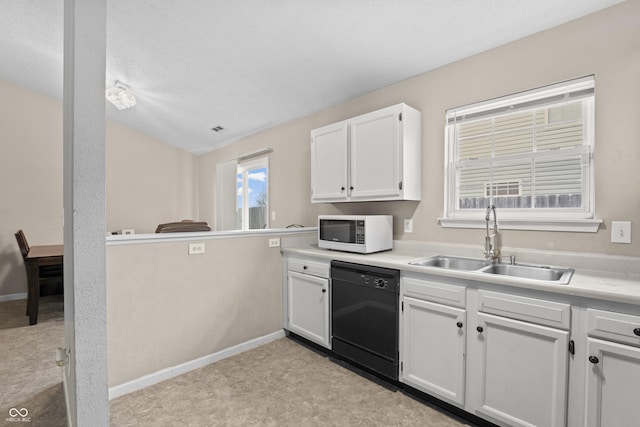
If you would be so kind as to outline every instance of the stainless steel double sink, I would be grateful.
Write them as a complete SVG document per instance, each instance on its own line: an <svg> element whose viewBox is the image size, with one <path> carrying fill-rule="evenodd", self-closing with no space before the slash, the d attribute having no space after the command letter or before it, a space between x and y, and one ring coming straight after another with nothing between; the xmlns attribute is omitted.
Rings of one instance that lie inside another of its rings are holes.
<svg viewBox="0 0 640 427"><path fill-rule="evenodd" d="M575 270L571 268L542 266L523 264L515 264L495 263L489 260L439 255L433 257L416 260L409 263L411 265L442 268L442 269L472 271L497 275L503 275L525 279L536 280L556 283L554 284L568 285Z"/></svg>

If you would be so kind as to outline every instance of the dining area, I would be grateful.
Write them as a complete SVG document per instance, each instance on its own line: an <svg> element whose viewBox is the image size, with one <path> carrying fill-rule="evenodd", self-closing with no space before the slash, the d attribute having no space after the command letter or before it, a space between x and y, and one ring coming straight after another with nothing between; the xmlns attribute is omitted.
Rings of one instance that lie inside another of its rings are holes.
<svg viewBox="0 0 640 427"><path fill-rule="evenodd" d="M42 245L38 245L30 246L22 229L20 229L14 234L23 259L27 281L27 300L25 312L29 319L29 325L33 325L37 324L40 301L41 296L56 294L62 294L64 290L63 265L64 244Z"/></svg>

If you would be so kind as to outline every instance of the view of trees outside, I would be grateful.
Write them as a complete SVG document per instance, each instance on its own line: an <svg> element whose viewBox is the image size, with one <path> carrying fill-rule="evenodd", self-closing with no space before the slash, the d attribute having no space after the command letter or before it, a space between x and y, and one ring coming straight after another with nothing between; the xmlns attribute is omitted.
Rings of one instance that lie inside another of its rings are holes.
<svg viewBox="0 0 640 427"><path fill-rule="evenodd" d="M236 223L238 229L256 229L265 228L267 224L267 213L268 199L267 192L268 178L267 167L258 167L253 169L249 169L238 173L237 178L237 218ZM245 203L248 210L248 227L243 227L243 210ZM245 192L245 184L247 188Z"/></svg>

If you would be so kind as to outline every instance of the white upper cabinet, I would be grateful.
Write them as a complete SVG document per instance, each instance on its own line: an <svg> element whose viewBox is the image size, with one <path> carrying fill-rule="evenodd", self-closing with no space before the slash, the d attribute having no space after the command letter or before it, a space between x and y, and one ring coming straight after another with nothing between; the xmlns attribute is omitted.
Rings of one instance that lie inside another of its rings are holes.
<svg viewBox="0 0 640 427"><path fill-rule="evenodd" d="M421 158L421 113L405 104L399 104L311 131L311 201L315 203L328 202L398 200L420 200L421 194L420 162Z"/></svg>
<svg viewBox="0 0 640 427"><path fill-rule="evenodd" d="M350 146L351 150L350 167L351 174L350 195L352 200L365 200L373 198L399 198L401 193L401 182L399 158L402 153L402 147L400 147L400 114L396 108L389 108L358 117L350 121Z"/></svg>
<svg viewBox="0 0 640 427"><path fill-rule="evenodd" d="M347 201L348 169L348 126L346 122L341 122L312 131L311 158L311 172L312 200L318 202Z"/></svg>

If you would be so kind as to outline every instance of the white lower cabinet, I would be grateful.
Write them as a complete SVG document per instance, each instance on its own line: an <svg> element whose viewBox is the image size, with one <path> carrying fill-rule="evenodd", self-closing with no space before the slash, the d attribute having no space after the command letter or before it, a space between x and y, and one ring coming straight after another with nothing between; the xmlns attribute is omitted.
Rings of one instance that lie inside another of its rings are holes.
<svg viewBox="0 0 640 427"><path fill-rule="evenodd" d="M565 426L567 421L569 351L571 316L571 307L567 304L504 293L491 292L425 278L404 276L402 284L401 349L401 382L497 424L507 426L533 426L556 427Z"/></svg>
<svg viewBox="0 0 640 427"><path fill-rule="evenodd" d="M469 332L476 357L469 369L477 399L474 408L478 415L484 415L512 426L564 426L566 422L567 389L568 377L568 352L569 332L557 329L479 312L477 326Z"/></svg>
<svg viewBox="0 0 640 427"><path fill-rule="evenodd" d="M638 409L640 405L640 349L626 345L595 339L589 338L587 344L589 359L587 366L586 410L585 425L590 427L631 426L640 424Z"/></svg>
<svg viewBox="0 0 640 427"><path fill-rule="evenodd" d="M400 321L401 327L401 367L400 380L404 383L456 406L463 407L465 400L465 351L466 339L465 328L466 320L465 297L465 287L421 278L404 276L401 283L402 312Z"/></svg>
<svg viewBox="0 0 640 427"><path fill-rule="evenodd" d="M638 410L640 406L640 347L640 317L597 310L588 310L589 337L587 340L585 425L589 427L629 426L640 425ZM615 339L621 343L615 342L608 339ZM601 339L593 337L610 338Z"/></svg>
<svg viewBox="0 0 640 427"><path fill-rule="evenodd" d="M558 427L566 425L567 413L568 373L571 306L565 304L501 293L474 290L474 297L470 298L470 305L475 299L477 310L474 320L468 324L468 344L470 357L467 366L472 399L467 407L477 415L507 426L539 426Z"/></svg>
<svg viewBox="0 0 640 427"><path fill-rule="evenodd" d="M402 321L403 325L403 356L401 376L403 382L416 388L448 402L460 406L464 404L465 369L464 364L465 340L464 325L466 321L466 310L404 296L403 301Z"/></svg>
<svg viewBox="0 0 640 427"><path fill-rule="evenodd" d="M499 287L429 274L402 272L400 297L402 309L399 321L400 382L500 426L583 427L623 427L640 425L640 307L629 305L574 299L522 290L496 291ZM328 261L291 258L286 261L285 329L330 349L330 265ZM606 307L606 311L594 307Z"/></svg>
<svg viewBox="0 0 640 427"><path fill-rule="evenodd" d="M303 260L290 260L287 275L288 316L287 327L290 331L330 349L330 333L329 326L330 316L329 309L330 293L328 266Z"/></svg>

